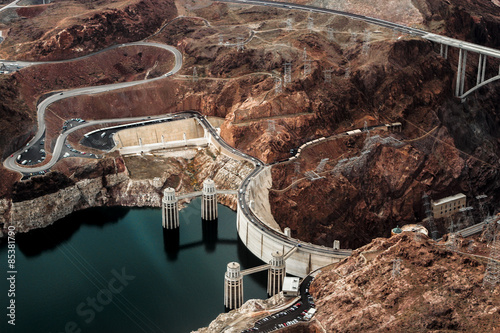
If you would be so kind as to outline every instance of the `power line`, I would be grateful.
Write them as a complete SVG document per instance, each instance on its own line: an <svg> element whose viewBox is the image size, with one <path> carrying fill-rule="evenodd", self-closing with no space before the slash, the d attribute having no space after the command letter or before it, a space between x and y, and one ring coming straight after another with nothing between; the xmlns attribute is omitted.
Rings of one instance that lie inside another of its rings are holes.
<svg viewBox="0 0 500 333"><path fill-rule="evenodd" d="M424 194L422 197L424 204L425 212L427 216L430 232L431 230L431 238L434 240L438 239L437 238L437 234L438 234L434 220L432 209L431 209L428 195L424 192Z"/></svg>

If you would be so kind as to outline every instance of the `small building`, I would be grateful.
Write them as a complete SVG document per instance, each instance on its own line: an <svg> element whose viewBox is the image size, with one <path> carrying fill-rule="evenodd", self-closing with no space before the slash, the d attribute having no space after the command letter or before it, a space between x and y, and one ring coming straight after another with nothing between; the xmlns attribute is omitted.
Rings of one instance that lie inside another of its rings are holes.
<svg viewBox="0 0 500 333"><path fill-rule="evenodd" d="M283 296L288 297L295 297L299 295L299 286L300 278L296 277L285 277L284 279L282 292L283 290Z"/></svg>
<svg viewBox="0 0 500 333"><path fill-rule="evenodd" d="M443 198L439 200L432 201L432 209L434 218L448 217L458 212L460 208L466 208L466 196L462 193L460 193L455 195Z"/></svg>

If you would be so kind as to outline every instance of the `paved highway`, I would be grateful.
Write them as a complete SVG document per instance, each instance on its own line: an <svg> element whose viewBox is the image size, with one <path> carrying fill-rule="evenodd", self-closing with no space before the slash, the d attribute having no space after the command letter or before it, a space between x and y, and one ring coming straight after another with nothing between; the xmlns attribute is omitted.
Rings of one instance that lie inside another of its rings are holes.
<svg viewBox="0 0 500 333"><path fill-rule="evenodd" d="M21 0L16 0L11 3L1 8L0 7L0 12L1 12L9 8L15 8L20 6L17 6L17 3Z"/></svg>
<svg viewBox="0 0 500 333"><path fill-rule="evenodd" d="M243 180L238 191L239 208L249 221L260 229L271 238L277 238L284 242L291 247L298 247L304 250L332 255L348 256L353 252L350 250L334 250L331 248L305 243L295 240L289 238L282 233L277 231L261 221L258 218L249 207L246 193L250 182L253 178L257 177L259 173L263 171L265 166L261 160L246 154L230 146L218 135L216 131L206 119L206 118L197 112L191 111L196 114L201 123L219 143L223 148L247 160L255 166L254 170Z"/></svg>
<svg viewBox="0 0 500 333"><path fill-rule="evenodd" d="M46 98L37 105L37 116L38 130L34 137L27 146L18 151L4 161L3 165L8 169L26 174L35 172L44 171L52 167L60 158L63 147L67 136L76 130L81 129L82 127L111 122L110 120L89 121L64 132L58 137L52 153L52 157L50 161L42 166L31 168L25 167L16 163L16 157L25 150L34 146L44 135L46 127L44 118L46 108L53 103L60 100L81 95L85 95L96 94L136 86L152 81L159 80L177 73L182 68L182 54L174 47L159 43L145 42L135 42L114 46L107 49L107 50L119 47L132 46L150 46L164 49L173 53L175 58L175 64L173 69L161 76L156 78L130 82L125 82L93 87L85 87L56 93ZM138 117L134 118L115 119L112 121L116 122L148 120L148 117Z"/></svg>
<svg viewBox="0 0 500 333"><path fill-rule="evenodd" d="M258 0L219 0L217 1L224 2L253 5L272 6L278 8L301 10L312 12L338 15L362 21L390 29L399 31L404 33L421 37L430 41L455 47L497 58L500 58L500 50L498 50L467 42L448 37L435 34L419 29L410 27L400 24L367 16L360 15L347 12L306 5L301 5L292 3Z"/></svg>

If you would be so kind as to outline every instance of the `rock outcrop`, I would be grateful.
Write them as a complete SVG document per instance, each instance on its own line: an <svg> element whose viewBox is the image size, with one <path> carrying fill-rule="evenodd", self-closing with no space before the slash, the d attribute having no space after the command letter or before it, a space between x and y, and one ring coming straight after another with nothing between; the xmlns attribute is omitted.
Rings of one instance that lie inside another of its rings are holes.
<svg viewBox="0 0 500 333"><path fill-rule="evenodd" d="M500 319L500 284L493 290L481 287L487 261L484 257L449 250L442 244L438 244L419 234L405 233L387 239L376 239L369 244L355 251L352 256L339 263L323 269L313 282L310 289L318 308L316 319L327 332L405 332L442 331L497 332ZM399 269L394 270L396 258L400 260ZM362 255L369 252L376 255L366 257Z"/></svg>
<svg viewBox="0 0 500 333"><path fill-rule="evenodd" d="M45 176L33 177L26 181L15 183L12 200L4 199L0 200L0 223L4 223L4 229L13 224L18 232L24 232L49 225L75 211L98 206L119 206L160 207L164 188L174 186L178 194L201 190L203 180L209 177L213 179L219 189L237 189L242 180L253 169L249 163L236 161L214 151L200 150L189 159L145 156L144 166L149 167L150 159L155 159L170 163L167 170L151 177L135 178L127 168L123 158L118 156L113 158L109 157L96 163L79 167L69 176L57 171L51 172ZM233 195L221 195L219 202L235 209L237 198Z"/></svg>

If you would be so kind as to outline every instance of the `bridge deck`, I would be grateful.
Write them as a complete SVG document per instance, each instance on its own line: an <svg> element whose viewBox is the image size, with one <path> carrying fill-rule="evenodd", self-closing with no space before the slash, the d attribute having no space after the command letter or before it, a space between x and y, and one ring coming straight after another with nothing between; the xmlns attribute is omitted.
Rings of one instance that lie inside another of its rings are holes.
<svg viewBox="0 0 500 333"><path fill-rule="evenodd" d="M271 264L267 264L259 266L258 266L244 270L243 269L240 273L242 276L251 274L269 269L270 265Z"/></svg>
<svg viewBox="0 0 500 333"><path fill-rule="evenodd" d="M197 192L193 192L184 194L177 196L178 201L179 200L189 198L197 197L202 195L204 193L201 191L195 191ZM237 191L235 190L217 190L216 193L219 194L223 195L228 194L237 194Z"/></svg>
<svg viewBox="0 0 500 333"><path fill-rule="evenodd" d="M284 260L288 259L292 254L296 252L298 248L296 247L295 247L291 249L284 255Z"/></svg>

